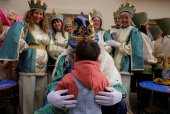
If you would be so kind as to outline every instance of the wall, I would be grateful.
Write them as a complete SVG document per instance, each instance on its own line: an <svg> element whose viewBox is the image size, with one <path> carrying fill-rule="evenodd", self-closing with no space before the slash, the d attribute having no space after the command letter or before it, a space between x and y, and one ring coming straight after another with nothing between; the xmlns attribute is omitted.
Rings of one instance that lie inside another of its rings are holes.
<svg viewBox="0 0 170 114"><path fill-rule="evenodd" d="M4 1L0 0L0 8L3 9L3 2Z"/></svg>
<svg viewBox="0 0 170 114"><path fill-rule="evenodd" d="M53 8L55 8L56 12L60 12L66 14L70 13L73 14L80 14L81 10L82 11L86 14L87 14L93 10L94 8L98 10L102 13L103 17L103 28L107 30L108 29L109 29L111 25L114 25L113 16L113 12L117 10L118 7L121 7L119 6L127 1L123 0L42 0L42 1L47 3L48 7L46 12L49 13L51 13ZM170 9L169 4L170 6L170 0L129 0L131 4L135 5L136 9L137 9L136 12L148 12L150 20L151 19L167 17L170 17L169 13ZM10 8L17 12L18 14L21 18L22 19L26 11L29 10L28 0L0 0L3 1L3 10L5 10L8 8ZM2 6L2 5L0 5L1 8Z"/></svg>

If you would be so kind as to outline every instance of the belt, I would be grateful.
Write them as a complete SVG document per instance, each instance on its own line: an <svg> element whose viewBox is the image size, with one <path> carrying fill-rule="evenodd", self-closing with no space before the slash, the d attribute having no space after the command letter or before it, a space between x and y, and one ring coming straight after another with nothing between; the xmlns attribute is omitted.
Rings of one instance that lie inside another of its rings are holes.
<svg viewBox="0 0 170 114"><path fill-rule="evenodd" d="M30 46L29 44L29 48L33 48L37 49L46 50L46 46L42 45L35 44L31 44Z"/></svg>
<svg viewBox="0 0 170 114"><path fill-rule="evenodd" d="M119 48L115 47L115 51L119 51Z"/></svg>
<svg viewBox="0 0 170 114"><path fill-rule="evenodd" d="M157 58L157 62L160 63L162 62L162 58ZM170 58L168 58L168 64L170 64Z"/></svg>

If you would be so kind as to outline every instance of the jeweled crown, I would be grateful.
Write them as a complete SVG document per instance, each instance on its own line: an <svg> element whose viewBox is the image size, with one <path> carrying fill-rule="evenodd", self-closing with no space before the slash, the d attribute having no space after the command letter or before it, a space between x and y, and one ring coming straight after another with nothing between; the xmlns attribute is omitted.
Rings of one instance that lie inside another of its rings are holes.
<svg viewBox="0 0 170 114"><path fill-rule="evenodd" d="M72 21L70 17L64 20L64 26L67 24L72 24Z"/></svg>
<svg viewBox="0 0 170 114"><path fill-rule="evenodd" d="M89 13L91 17L91 18L98 17L102 18L102 15L99 10L98 13L96 9L93 9L93 13L91 12Z"/></svg>
<svg viewBox="0 0 170 114"><path fill-rule="evenodd" d="M73 28L72 26L72 31L71 38L72 40L78 42L84 39L92 40L95 39L95 32L92 20L90 14L89 16L89 20L88 20L82 16L77 16L74 20L72 24Z"/></svg>
<svg viewBox="0 0 170 114"><path fill-rule="evenodd" d="M73 19L72 26L72 30L71 37L69 37L68 42L69 45L73 48L75 48L79 41L84 40L92 40L97 43L98 43L99 39L98 35L96 34L95 33L95 32L92 20L90 14L89 16L89 20L82 16L77 16L74 18L73 16L72 21Z"/></svg>
<svg viewBox="0 0 170 114"><path fill-rule="evenodd" d="M123 12L129 12L133 17L134 12L135 14L136 8L134 8L134 5L129 5L131 4L127 1L129 0L127 0L125 6L123 3L120 8L119 6L119 15Z"/></svg>
<svg viewBox="0 0 170 114"><path fill-rule="evenodd" d="M28 1L30 8L31 9L38 9L43 11L44 12L45 12L48 6L48 4L47 6L45 2L44 1L41 5L41 0L36 0L38 1L32 0L30 1Z"/></svg>
<svg viewBox="0 0 170 114"><path fill-rule="evenodd" d="M117 11L113 13L113 17L119 17L120 16L119 13L119 9L117 9Z"/></svg>
<svg viewBox="0 0 170 114"><path fill-rule="evenodd" d="M63 14L59 13L61 12L56 13L54 8L51 15L50 13L50 17L48 18L50 18L50 22L52 22L52 20L56 19L60 19L63 23Z"/></svg>

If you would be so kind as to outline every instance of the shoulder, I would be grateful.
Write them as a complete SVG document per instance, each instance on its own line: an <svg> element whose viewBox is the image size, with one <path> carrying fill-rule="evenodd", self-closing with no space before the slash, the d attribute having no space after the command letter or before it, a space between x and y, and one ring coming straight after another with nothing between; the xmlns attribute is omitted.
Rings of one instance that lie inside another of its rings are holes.
<svg viewBox="0 0 170 114"><path fill-rule="evenodd" d="M62 82L63 80L65 84L69 83L73 81L73 77L72 77L71 73L69 73L65 75L62 79Z"/></svg>
<svg viewBox="0 0 170 114"><path fill-rule="evenodd" d="M110 34L110 31L112 29L107 30L106 32Z"/></svg>
<svg viewBox="0 0 170 114"><path fill-rule="evenodd" d="M17 22L12 25L11 28L19 28L24 27L25 28L27 26L25 22L23 21L21 22Z"/></svg>
<svg viewBox="0 0 170 114"><path fill-rule="evenodd" d="M138 29L138 28L131 26L132 28L131 32L134 33L140 33L141 35L141 33Z"/></svg>

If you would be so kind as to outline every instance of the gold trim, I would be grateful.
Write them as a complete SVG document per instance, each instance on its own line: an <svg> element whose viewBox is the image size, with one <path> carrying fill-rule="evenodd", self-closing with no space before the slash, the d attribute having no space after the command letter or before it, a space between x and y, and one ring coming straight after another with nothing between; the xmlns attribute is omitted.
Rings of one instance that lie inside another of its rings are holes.
<svg viewBox="0 0 170 114"><path fill-rule="evenodd" d="M61 20L62 24L63 22L60 18L56 17L58 18L53 18L51 21L51 22L56 19L57 19Z"/></svg>
<svg viewBox="0 0 170 114"><path fill-rule="evenodd" d="M37 42L34 36L31 31L29 31L33 37L33 38L35 42L36 45Z"/></svg>
<svg viewBox="0 0 170 114"><path fill-rule="evenodd" d="M56 15L60 15L62 18L63 16L64 15L59 12L56 13L55 9L55 7L49 17L50 20L50 16L55 17ZM51 21L58 18L54 18L50 21L53 22ZM57 19L59 19L63 22L60 18Z"/></svg>
<svg viewBox="0 0 170 114"><path fill-rule="evenodd" d="M131 27L131 29L128 35L127 36L126 40L124 41L126 42L128 37L131 32L133 28L136 28L132 26L130 26L127 28ZM119 71L120 71L121 66L121 62L124 55L123 55L120 62L120 64L119 68L120 66ZM131 37L130 40L131 41ZM130 43L131 43L132 42L130 42ZM131 45L130 46L131 48ZM131 54L131 56L132 56L132 55ZM130 60L130 62L131 62L131 61Z"/></svg>
<svg viewBox="0 0 170 114"><path fill-rule="evenodd" d="M170 18L170 17L166 17L166 18L154 19L155 21L158 20L166 19Z"/></svg>
<svg viewBox="0 0 170 114"><path fill-rule="evenodd" d="M160 36L163 32L162 31L159 35L155 35L154 40L156 36L157 37Z"/></svg>
<svg viewBox="0 0 170 114"><path fill-rule="evenodd" d="M72 20L69 16L68 18L64 20L64 22L67 21L68 22L72 22Z"/></svg>
<svg viewBox="0 0 170 114"><path fill-rule="evenodd" d="M131 70L134 71L140 70L144 70L144 68L142 69L133 69L133 65L132 61L133 63L132 54L132 46L131 47L131 57L130 55L131 59ZM131 36L130 39L130 44L132 45L131 40ZM135 28L135 27L134 26L134 28Z"/></svg>
<svg viewBox="0 0 170 114"><path fill-rule="evenodd" d="M127 10L123 10L119 12L119 14L120 16L122 12L127 12L131 14L133 18L133 14L129 11Z"/></svg>
<svg viewBox="0 0 170 114"><path fill-rule="evenodd" d="M117 17L117 16L114 16L114 14L116 14L119 15L119 9L117 9L115 12L113 12L113 15L114 17ZM119 17L119 16L118 17Z"/></svg>
<svg viewBox="0 0 170 114"><path fill-rule="evenodd" d="M43 50L46 50L46 46L42 45L35 44L31 44L30 46L29 44L29 48L39 49Z"/></svg>
<svg viewBox="0 0 170 114"><path fill-rule="evenodd" d="M100 11L98 11L98 13L96 9L93 9L93 13L91 12L88 14L96 15L94 14L100 13L102 17L102 15Z"/></svg>
<svg viewBox="0 0 170 114"><path fill-rule="evenodd" d="M130 5L130 2L129 4L127 0L125 5L123 4L122 3L121 7L117 8L120 10L122 6L125 7L129 6L128 7L130 8L133 7L133 10L136 11L136 9L134 5ZM133 18L133 15L130 11L126 10L123 10L119 12L119 16L123 11L125 12L125 11L130 13L132 16Z"/></svg>
<svg viewBox="0 0 170 114"><path fill-rule="evenodd" d="M18 41L18 44L17 51L18 49L17 54L17 58L15 59L10 59L0 58L0 60L4 60L15 61L19 59L19 55L20 51L19 53L20 44L21 34L22 31L23 33L23 28L22 26L20 33Z"/></svg>
<svg viewBox="0 0 170 114"><path fill-rule="evenodd" d="M41 0L37 0L35 4L35 1L33 0L29 1L28 0L29 5L31 5L31 1L33 1L34 5L37 5L38 2L40 2L40 6L41 6L44 6L45 5L46 10L48 6L44 1L42 4L42 5L41 4Z"/></svg>
<svg viewBox="0 0 170 114"><path fill-rule="evenodd" d="M139 29L142 25L145 26L148 22L149 24L149 17L147 12L146 12L148 19L148 21L144 24L140 24L140 25Z"/></svg>
<svg viewBox="0 0 170 114"><path fill-rule="evenodd" d="M45 11L41 9L35 8L31 8L31 10L34 9L43 11L45 14Z"/></svg>
<svg viewBox="0 0 170 114"><path fill-rule="evenodd" d="M102 21L101 17L97 16L95 16L91 19L93 20L95 17L99 17L101 20Z"/></svg>

